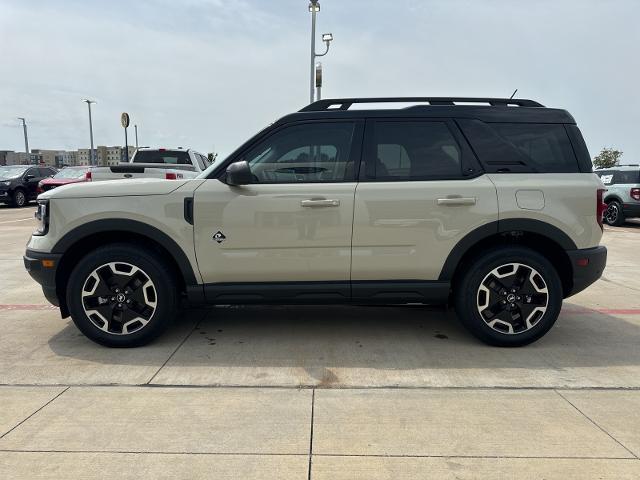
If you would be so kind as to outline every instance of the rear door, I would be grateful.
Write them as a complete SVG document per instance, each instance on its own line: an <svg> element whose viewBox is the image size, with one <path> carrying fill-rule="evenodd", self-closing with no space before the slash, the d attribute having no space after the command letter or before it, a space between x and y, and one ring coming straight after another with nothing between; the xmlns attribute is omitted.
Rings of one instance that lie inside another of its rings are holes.
<svg viewBox="0 0 640 480"><path fill-rule="evenodd" d="M331 284L340 284L340 295L349 296L353 204L355 188L355 159L359 159L363 125L362 121L313 121L286 125L276 130L238 155L236 160L247 160L255 180L251 185L229 186L219 179L208 179L196 190L194 216L196 253L201 274L206 285L232 282L255 283L285 282L299 285L303 282L326 282L331 289Z"/></svg>
<svg viewBox="0 0 640 480"><path fill-rule="evenodd" d="M358 296L359 281L437 280L447 257L455 245L467 234L480 226L498 220L497 196L494 184L481 171L469 147L454 123L448 119L379 119L367 121L361 176L355 195L352 270L354 298Z"/></svg>

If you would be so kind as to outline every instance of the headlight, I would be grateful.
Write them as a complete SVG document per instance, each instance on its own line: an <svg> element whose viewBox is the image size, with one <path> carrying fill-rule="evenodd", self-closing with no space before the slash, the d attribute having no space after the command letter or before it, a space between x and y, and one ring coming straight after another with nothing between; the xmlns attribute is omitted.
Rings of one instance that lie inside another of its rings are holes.
<svg viewBox="0 0 640 480"><path fill-rule="evenodd" d="M49 200L38 200L38 204L37 209L35 213L35 217L37 221L37 226L36 231L32 234L41 236L47 234L49 226Z"/></svg>
<svg viewBox="0 0 640 480"><path fill-rule="evenodd" d="M0 182L0 184L2 184L4 186L10 186L11 184L11 182L9 181L2 181L4 182Z"/></svg>

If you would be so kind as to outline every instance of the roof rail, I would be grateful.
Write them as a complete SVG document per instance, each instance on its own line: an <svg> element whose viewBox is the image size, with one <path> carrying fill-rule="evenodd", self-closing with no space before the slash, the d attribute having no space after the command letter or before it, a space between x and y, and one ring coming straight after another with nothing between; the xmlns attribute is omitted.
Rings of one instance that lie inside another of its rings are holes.
<svg viewBox="0 0 640 480"><path fill-rule="evenodd" d="M453 106L459 103L485 103L491 106L509 106L532 107L543 107L545 106L533 100L523 99L491 98L455 97L382 97L378 98L353 98L327 99L316 101L301 109L300 112L322 111L329 110L348 110L353 104L372 103L429 103L429 105L446 106Z"/></svg>

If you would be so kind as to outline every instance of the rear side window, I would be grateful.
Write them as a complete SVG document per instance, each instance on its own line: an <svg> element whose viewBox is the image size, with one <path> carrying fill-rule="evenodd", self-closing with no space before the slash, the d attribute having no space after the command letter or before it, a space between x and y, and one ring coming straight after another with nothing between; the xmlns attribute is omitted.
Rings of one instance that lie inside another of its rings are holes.
<svg viewBox="0 0 640 480"><path fill-rule="evenodd" d="M613 183L618 184L636 184L640 183L640 171L625 170L627 171L615 171L613 175Z"/></svg>
<svg viewBox="0 0 640 480"><path fill-rule="evenodd" d="M501 123L487 123L476 120L459 120L458 122L467 137L480 160L489 172L527 172L550 173L573 173L581 171L565 128L563 124Z"/></svg>
<svg viewBox="0 0 640 480"><path fill-rule="evenodd" d="M371 143L368 147L366 162L366 177L380 181L403 181L460 178L461 174L461 153L460 148L455 138L445 123L436 121L379 121L373 122L373 130L370 136Z"/></svg>
<svg viewBox="0 0 640 480"><path fill-rule="evenodd" d="M191 161L189 155L186 151L156 151L138 150L134 158L134 163L151 163L168 164L191 165Z"/></svg>

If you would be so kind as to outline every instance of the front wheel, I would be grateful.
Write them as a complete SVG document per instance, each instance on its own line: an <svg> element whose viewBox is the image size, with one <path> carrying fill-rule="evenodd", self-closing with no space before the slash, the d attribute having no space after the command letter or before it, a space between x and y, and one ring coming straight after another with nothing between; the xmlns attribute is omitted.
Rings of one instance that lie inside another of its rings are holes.
<svg viewBox="0 0 640 480"><path fill-rule="evenodd" d="M12 205L19 208L24 207L28 202L26 194L24 190L20 188L17 188L14 192L12 198Z"/></svg>
<svg viewBox="0 0 640 480"><path fill-rule="evenodd" d="M553 265L544 257L535 251L528 248L515 246L506 246L490 250L471 264L456 286L455 297L455 305L457 316L469 331L487 344L505 347L513 347L526 345L539 339L553 326L561 309L563 294L561 282Z"/></svg>
<svg viewBox="0 0 640 480"><path fill-rule="evenodd" d="M67 288L67 303L74 323L90 339L100 344L111 347L134 347L146 344L164 332L175 316L177 301L177 291L171 272L156 254L134 245L126 244L114 244L101 247L90 253L79 261L71 274Z"/></svg>

